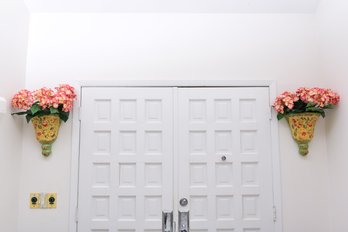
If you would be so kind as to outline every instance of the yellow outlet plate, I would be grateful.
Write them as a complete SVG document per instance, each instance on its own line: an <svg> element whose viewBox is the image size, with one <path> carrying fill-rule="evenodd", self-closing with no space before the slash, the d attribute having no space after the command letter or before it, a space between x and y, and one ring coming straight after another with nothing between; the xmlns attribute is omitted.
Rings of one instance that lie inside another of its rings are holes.
<svg viewBox="0 0 348 232"><path fill-rule="evenodd" d="M31 209L37 209L41 208L41 194L36 192L37 193L30 193L29 204Z"/></svg>
<svg viewBox="0 0 348 232"><path fill-rule="evenodd" d="M45 204L44 202L45 208L51 209L55 209L57 206L57 193L46 193L45 196Z"/></svg>

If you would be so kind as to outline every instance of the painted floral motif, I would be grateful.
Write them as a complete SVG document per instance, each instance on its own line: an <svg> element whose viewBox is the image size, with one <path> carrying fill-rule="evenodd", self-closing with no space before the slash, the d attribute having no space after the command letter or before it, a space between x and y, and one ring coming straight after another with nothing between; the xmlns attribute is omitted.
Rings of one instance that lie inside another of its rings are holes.
<svg viewBox="0 0 348 232"><path fill-rule="evenodd" d="M292 136L294 140L295 140L299 147L299 153L304 156L308 154L309 150L308 152L309 142L313 139L314 133L314 131L316 123L320 116L320 114L316 113L301 113L297 114L293 114L286 116L288 122L290 127Z"/></svg>
<svg viewBox="0 0 348 232"><path fill-rule="evenodd" d="M288 123L289 123L292 134L295 140L301 142L308 142L313 138L315 125L320 115L316 113L304 113L302 114L294 114L287 116Z"/></svg>
<svg viewBox="0 0 348 232"><path fill-rule="evenodd" d="M51 148L53 143L56 139L57 138L61 120L60 119L58 115L48 115L44 116L37 116L33 118L32 119L32 123L34 127L36 135L36 139L42 144L42 153L44 156L48 156L51 152Z"/></svg>

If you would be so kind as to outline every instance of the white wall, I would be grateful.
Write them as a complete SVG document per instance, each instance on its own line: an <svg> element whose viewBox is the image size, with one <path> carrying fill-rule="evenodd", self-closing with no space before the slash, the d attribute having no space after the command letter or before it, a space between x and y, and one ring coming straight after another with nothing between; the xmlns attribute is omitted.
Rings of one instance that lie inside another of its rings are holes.
<svg viewBox="0 0 348 232"><path fill-rule="evenodd" d="M278 91L292 90L300 86L321 85L320 74L318 67L315 21L314 15L268 15L263 15L153 14L33 14L31 18L27 78L27 88L38 88L44 85L53 86L58 83L71 82L75 80L118 79L236 79L240 80L257 79L268 79L277 80L279 85ZM68 225L71 125L71 121L62 126L59 137L53 148L53 155L47 159L40 157L40 147L34 138L32 126L24 127L24 149L27 154L23 158L20 198L19 232L32 232L41 231L60 232L67 231ZM280 134L284 220L284 232L327 232L329 227L328 220L327 158L324 120L319 120L315 140L311 143L310 154L306 159L298 156L297 147L292 140L285 121L280 122ZM58 209L47 211L31 211L26 207L27 196L30 191L56 191L59 195Z"/></svg>
<svg viewBox="0 0 348 232"><path fill-rule="evenodd" d="M329 171L329 186L330 192L329 196L331 231L335 232L348 231L348 222L347 218L348 214L348 170L347 166L348 162L347 148L346 144L348 140L348 136L347 132L348 126L348 111L347 107L348 91L348 12L348 2L344 0L323 0L317 13L319 30L319 34L322 62L322 69L328 86L338 91L341 95L342 101L339 107L328 115L327 124L328 165Z"/></svg>
<svg viewBox="0 0 348 232"><path fill-rule="evenodd" d="M12 95L24 87L25 83L26 57L26 53L28 34L28 29L29 15L26 8L24 7L24 3L19 0L2 0L0 3L0 68L0 97L5 97L8 103L6 115L0 115L0 181L1 185L0 198L0 225L1 231L12 232L16 232L18 205L19 175L20 171L22 147L21 121L15 118L10 115L10 102Z"/></svg>

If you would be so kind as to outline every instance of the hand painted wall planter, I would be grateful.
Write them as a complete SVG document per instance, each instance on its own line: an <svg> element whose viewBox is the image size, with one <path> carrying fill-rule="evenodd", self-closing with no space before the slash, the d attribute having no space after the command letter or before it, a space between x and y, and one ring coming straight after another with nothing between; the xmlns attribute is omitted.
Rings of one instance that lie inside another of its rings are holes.
<svg viewBox="0 0 348 232"><path fill-rule="evenodd" d="M280 120L285 117L289 124L292 136L298 145L299 149L299 153L303 156L306 156L309 152L308 150L309 142L313 139L315 126L317 121L320 116L325 117L325 109L331 109L340 102L340 97L337 93L329 89L317 88L300 88L294 93L286 91L277 97L273 105L278 114L277 117Z"/></svg>
<svg viewBox="0 0 348 232"><path fill-rule="evenodd" d="M296 142L297 143L299 148L299 153L303 156L305 156L310 152L308 151L309 143L313 138L314 136L314 131L316 123L320 116L320 114L318 113L300 113L296 114L290 114L286 116L291 132L293 138Z"/></svg>
<svg viewBox="0 0 348 232"><path fill-rule="evenodd" d="M41 144L42 150L42 155L47 156L51 155L52 149L52 145L57 138L59 129L60 128L61 120L58 115L47 115L45 116L36 116L31 119L33 120L31 120L35 130L36 138Z"/></svg>
<svg viewBox="0 0 348 232"><path fill-rule="evenodd" d="M73 103L76 99L74 88L66 84L57 86L54 90L44 87L38 90L32 92L28 90L22 90L16 94L12 99L12 107L25 111L13 113L11 115L26 115L28 124L31 120L34 127L36 135L36 139L41 143L42 149L42 154L45 156L49 156L52 151L52 144L57 138L61 122L62 121L66 122L69 118L69 114L73 107Z"/></svg>

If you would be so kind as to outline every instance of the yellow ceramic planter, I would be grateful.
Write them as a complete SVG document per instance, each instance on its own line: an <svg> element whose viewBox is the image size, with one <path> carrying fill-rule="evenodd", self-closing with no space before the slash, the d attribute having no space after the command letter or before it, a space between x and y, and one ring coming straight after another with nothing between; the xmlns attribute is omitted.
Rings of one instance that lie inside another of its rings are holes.
<svg viewBox="0 0 348 232"><path fill-rule="evenodd" d="M291 133L294 140L295 140L299 147L299 152L302 156L306 156L308 153L309 142L311 141L314 135L314 131L316 123L321 114L318 113L298 113L294 114L290 114L286 116L286 118L290 127Z"/></svg>
<svg viewBox="0 0 348 232"><path fill-rule="evenodd" d="M52 145L55 140L56 140L60 126L61 121L58 115L46 115L44 116L37 116L32 118L32 123L34 127L36 135L36 139L41 143L42 149L42 153L45 157L46 156L50 155L52 151Z"/></svg>

